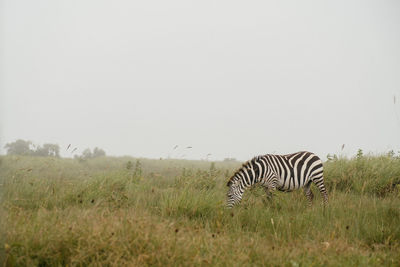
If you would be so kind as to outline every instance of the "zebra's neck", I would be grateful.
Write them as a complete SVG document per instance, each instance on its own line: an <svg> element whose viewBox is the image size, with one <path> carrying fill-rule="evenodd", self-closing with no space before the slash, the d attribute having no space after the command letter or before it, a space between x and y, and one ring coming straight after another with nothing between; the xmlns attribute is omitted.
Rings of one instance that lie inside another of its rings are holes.
<svg viewBox="0 0 400 267"><path fill-rule="evenodd" d="M263 173L263 166L259 159L259 157L257 157L249 161L244 164L239 172L239 175L242 181L245 188L249 187L257 183L262 179Z"/></svg>

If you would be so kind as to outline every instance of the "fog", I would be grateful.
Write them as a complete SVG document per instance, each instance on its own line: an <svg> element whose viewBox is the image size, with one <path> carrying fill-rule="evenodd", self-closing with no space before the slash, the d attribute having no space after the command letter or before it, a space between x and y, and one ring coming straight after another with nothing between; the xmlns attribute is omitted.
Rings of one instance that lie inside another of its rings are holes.
<svg viewBox="0 0 400 267"><path fill-rule="evenodd" d="M70 143L80 154L85 148L98 146L113 156L131 155L136 157L202 159L219 160L229 157L246 160L258 154L273 153L281 154L305 150L313 151L323 158L329 153L353 156L360 147L366 152L379 153L400 149L400 1L395 1L182 1L107 1L3 0L0 4L1 27L0 32L0 153L5 155L4 145L17 139L30 140L37 144L58 143L63 157L73 156L65 149Z"/></svg>

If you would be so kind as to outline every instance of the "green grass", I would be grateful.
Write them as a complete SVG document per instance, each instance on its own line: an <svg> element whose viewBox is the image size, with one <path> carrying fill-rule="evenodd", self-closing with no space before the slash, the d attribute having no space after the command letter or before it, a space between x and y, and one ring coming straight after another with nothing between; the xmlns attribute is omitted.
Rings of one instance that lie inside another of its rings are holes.
<svg viewBox="0 0 400 267"><path fill-rule="evenodd" d="M205 161L167 160L151 160L141 159L141 172L135 171L135 158L99 158L81 162L77 160L33 157L7 156L0 158L0 230L0 260L7 266L34 266L97 265L130 266L146 265L169 266L265 266L366 266L400 266L400 159L385 156L350 159L339 159L325 163L326 181L330 198L328 207L323 207L319 192L313 187L316 198L313 206L308 209L306 200L301 191L290 193L277 193L272 201L267 201L263 190L256 188L247 191L241 204L230 211L225 208L226 181L240 164L236 162L216 162L214 166Z"/></svg>

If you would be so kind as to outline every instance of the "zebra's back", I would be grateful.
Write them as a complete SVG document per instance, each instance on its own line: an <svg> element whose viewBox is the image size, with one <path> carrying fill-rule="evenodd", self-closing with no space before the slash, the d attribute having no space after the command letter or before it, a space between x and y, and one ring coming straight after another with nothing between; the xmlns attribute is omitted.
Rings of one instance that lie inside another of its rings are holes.
<svg viewBox="0 0 400 267"><path fill-rule="evenodd" d="M268 161L269 165L273 169L277 179L278 178L277 189L281 191L291 191L302 187L307 184L318 174L323 172L323 167L321 159L313 153L306 151L299 152L285 155L276 155L268 154L264 156Z"/></svg>

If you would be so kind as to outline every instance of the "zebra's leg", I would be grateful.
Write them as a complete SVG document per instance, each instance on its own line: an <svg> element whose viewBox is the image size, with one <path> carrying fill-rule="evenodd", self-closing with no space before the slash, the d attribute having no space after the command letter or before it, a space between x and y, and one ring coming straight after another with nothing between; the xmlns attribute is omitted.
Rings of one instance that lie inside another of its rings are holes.
<svg viewBox="0 0 400 267"><path fill-rule="evenodd" d="M267 187L268 191L267 193L267 197L269 197L269 199L272 199L276 190L276 186L277 182L276 178L274 178L268 183Z"/></svg>
<svg viewBox="0 0 400 267"><path fill-rule="evenodd" d="M313 201L314 195L311 189L311 182L310 182L306 184L304 188L304 193L308 200L308 206L311 206Z"/></svg>
<svg viewBox="0 0 400 267"><path fill-rule="evenodd" d="M322 196L324 205L327 205L328 203L328 198L327 191L325 187L324 182L323 176L322 174L315 177L313 178L313 182L315 183L319 190Z"/></svg>

